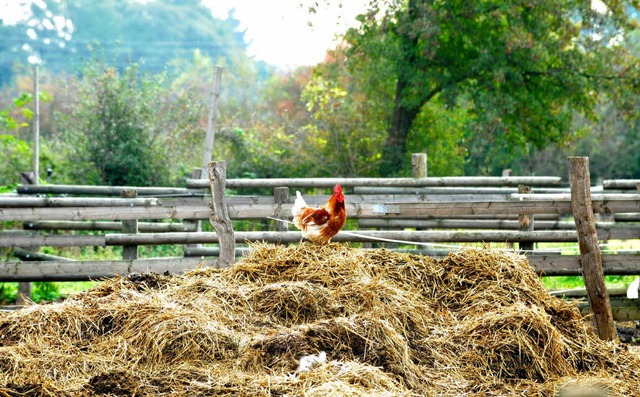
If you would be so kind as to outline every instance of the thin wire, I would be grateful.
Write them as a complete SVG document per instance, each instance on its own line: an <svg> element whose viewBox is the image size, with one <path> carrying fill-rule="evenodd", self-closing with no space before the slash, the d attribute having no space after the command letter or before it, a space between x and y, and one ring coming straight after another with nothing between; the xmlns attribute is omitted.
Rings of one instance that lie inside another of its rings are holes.
<svg viewBox="0 0 640 397"><path fill-rule="evenodd" d="M379 237L375 237L361 234L344 231L340 231L339 234L341 234L373 240L405 244L432 247L436 247L451 248L452 250L464 248L466 246L443 244L411 241L391 239ZM572 246L553 248L529 250L524 250L512 248L493 248L494 250L498 250L521 253L555 253L559 251L572 251L570 250L579 251L579 245L572 245ZM267 217L265 218L289 224L294 224L294 222L273 217ZM620 245L627 245L624 243L603 243L598 245L602 247ZM621 250L607 249L600 249L604 253L617 251Z"/></svg>

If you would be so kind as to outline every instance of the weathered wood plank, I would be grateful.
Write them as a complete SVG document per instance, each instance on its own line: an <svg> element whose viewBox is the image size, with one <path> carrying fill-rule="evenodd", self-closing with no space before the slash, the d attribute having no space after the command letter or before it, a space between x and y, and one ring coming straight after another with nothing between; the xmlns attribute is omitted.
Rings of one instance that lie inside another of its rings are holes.
<svg viewBox="0 0 640 397"><path fill-rule="evenodd" d="M10 197L8 198L0 197L0 208L16 208L39 207L102 207L107 206L111 207L134 206L154 206L158 205L158 198L71 198L67 197L63 198L55 197Z"/></svg>
<svg viewBox="0 0 640 397"><path fill-rule="evenodd" d="M558 290L550 291L550 295L563 297L568 298L587 298L587 292L586 288L572 288L574 289L562 290ZM615 287L607 286L607 290L610 296L610 297L617 296L626 296L627 288L625 287Z"/></svg>
<svg viewBox="0 0 640 397"><path fill-rule="evenodd" d="M582 269L578 255L562 255L553 254L549 255L528 255L527 258L529 262L536 270L540 275L555 276L575 276L582 275ZM633 275L640 274L640 254L606 254L602 255L603 263L604 275Z"/></svg>
<svg viewBox="0 0 640 397"><path fill-rule="evenodd" d="M228 179L227 188L271 188L283 186L291 188L332 188L335 184L339 184L344 188L358 186L401 187L453 186L516 186L523 184L534 186L561 186L561 177L546 176L532 177L446 177L410 178L297 178L293 179L283 178L253 179ZM189 188L208 188L208 179L187 179L186 183Z"/></svg>
<svg viewBox="0 0 640 397"><path fill-rule="evenodd" d="M17 247L12 248L12 255L24 261L76 261L69 258L37 252L32 251Z"/></svg>
<svg viewBox="0 0 640 397"><path fill-rule="evenodd" d="M347 203L347 209L350 218L391 218L400 219L404 218L421 219L430 217L487 215L516 215L521 213L536 214L566 214L570 206L566 203L488 202L429 202L425 203L391 203L398 211L393 213L382 213L376 210L381 205L376 203ZM196 206L176 205L174 206L142 207L92 207L58 208L26 208L0 209L0 221L73 220L117 220L140 219L208 219L212 210L208 207L203 205ZM229 215L233 219L252 219L265 218L274 213L278 205L273 202L269 204L261 204L249 206L228 204ZM290 212L292 204L282 204L281 208L284 213ZM628 213L632 208L624 206L619 209ZM611 211L617 210L613 202L609 207Z"/></svg>
<svg viewBox="0 0 640 397"><path fill-rule="evenodd" d="M613 319L617 321L636 321L640 320L640 299L630 299L619 297L614 297L610 299ZM586 301L577 304L582 314L586 315L590 313L591 309L589 303Z"/></svg>
<svg viewBox="0 0 640 397"><path fill-rule="evenodd" d="M640 183L640 179L608 179L603 181L603 185L604 189L629 189L631 190L636 189L636 185Z"/></svg>
<svg viewBox="0 0 640 397"><path fill-rule="evenodd" d="M208 172L212 197L210 223L214 228L219 239L220 250L219 261L220 266L229 266L235 263L235 245L234 232L226 201L225 186L226 188L226 163L223 161L213 161L208 163Z"/></svg>
<svg viewBox="0 0 640 397"><path fill-rule="evenodd" d="M571 230L535 231L528 232L518 231L483 230L484 231L465 230L451 231L447 230L427 231L382 231L363 230L359 231L343 231L331 240L338 242L369 242L387 239L418 243L441 242L521 242L525 241L540 242L577 242L577 233ZM165 232L167 233L108 234L99 236L53 235L6 235L0 234L0 247L39 247L46 246L59 247L82 246L125 245L197 244L219 242L217 234L212 232ZM273 231L261 232L235 232L235 241L239 243L246 241L263 241L275 243L293 243L301 241L301 235L298 231L284 232L277 232ZM609 232L603 231L600 239L621 237L613 231ZM625 230L620 233L626 235Z"/></svg>
<svg viewBox="0 0 640 397"><path fill-rule="evenodd" d="M382 196L377 199L370 196L347 196L347 208L350 218L400 218L423 219L428 217L494 215L543 214L567 214L571 212L570 201L566 195L514 195L514 199L490 201L420 201L416 196ZM0 208L0 221L76 220L180 219L208 219L210 215L210 207L201 199L198 204L177 204L173 205L112 207L108 206L90 207L64 207ZM273 214L279 206L268 196L262 199L245 197L237 199L229 196L228 208L231 219L251 219L264 218ZM625 194L623 195L594 195L593 206L595 212L608 213L623 213L640 212L640 194ZM311 205L324 203L327 196L313 196L306 201ZM378 210L382 207L394 206L394 213L382 213ZM290 211L292 203L281 204L281 209L285 214Z"/></svg>
<svg viewBox="0 0 640 397"><path fill-rule="evenodd" d="M74 221L95 220L118 220L141 219L181 219L190 218L207 219L210 215L211 209L207 205L193 206L184 206L179 205L175 206L139 207L97 207L29 208L0 209L0 221L17 221L64 220Z"/></svg>
<svg viewBox="0 0 640 397"><path fill-rule="evenodd" d="M23 185L18 185L17 192L20 194L65 194L74 195L119 196L122 190L133 189L138 190L140 196L154 196L173 195L178 194L188 196L193 196L192 192L185 188L165 187L144 187L122 186L101 186L79 185Z"/></svg>
<svg viewBox="0 0 640 397"><path fill-rule="evenodd" d="M423 220L409 219L361 219L358 224L363 228L396 228L439 229L503 229L516 230L520 227L518 220L483 219L451 219L443 218L441 219L427 219ZM535 225L536 230L575 230L575 223L572 221L540 220L536 220ZM595 223L599 229L623 229L637 230L640 234L640 225L626 224L619 224L607 222Z"/></svg>
<svg viewBox="0 0 640 397"><path fill-rule="evenodd" d="M137 218L132 220L128 220L122 221L122 233L138 233L138 222ZM123 259L138 259L139 250L137 245L132 245L123 247L123 251L122 255ZM137 190L123 190L120 197L127 198L137 198L138 194Z"/></svg>
<svg viewBox="0 0 640 397"><path fill-rule="evenodd" d="M196 246L192 247L185 247L184 252L185 257L215 257L219 256L220 251L219 247L211 247ZM236 257L246 256L249 251L249 247L236 247L235 252Z"/></svg>
<svg viewBox="0 0 640 397"><path fill-rule="evenodd" d="M438 196L479 195L509 195L517 192L517 187L367 187L355 186L353 189L353 194L362 195L413 195ZM568 193L568 188L552 187L539 187L534 190L535 194L548 193Z"/></svg>
<svg viewBox="0 0 640 397"><path fill-rule="evenodd" d="M107 277L111 277L133 273L144 273L153 272L160 273L169 272L179 274L200 266L216 266L217 259L187 258L160 258L158 259L116 260L100 261L77 261L73 262L51 261L17 262L0 262L0 280L5 281L78 281L95 280Z"/></svg>
<svg viewBox="0 0 640 397"><path fill-rule="evenodd" d="M358 231L342 231L331 240L338 242L365 242L374 239L389 239L413 242L494 242L515 241L577 242L576 231L538 231L526 232L516 231L510 232L498 231ZM136 244L140 245L202 243L218 243L218 236L214 233L174 233L129 235L121 234L107 234L105 241L107 245L125 245ZM252 241L265 241L275 243L293 243L301 241L301 233L296 231L289 232L235 232L235 242Z"/></svg>
<svg viewBox="0 0 640 397"><path fill-rule="evenodd" d="M427 153L413 153L412 156L412 176L415 178L426 178L428 174L427 169L428 171L427 164Z"/></svg>
<svg viewBox="0 0 640 397"><path fill-rule="evenodd" d="M23 228L29 230L72 230L115 231L120 231L123 223L115 221L37 221L35 222L24 222ZM176 222L171 223L163 222L139 222L138 227L140 232L172 232L195 231L197 227L193 224L189 224Z"/></svg>
<svg viewBox="0 0 640 397"><path fill-rule="evenodd" d="M599 337L604 340L616 340L617 336L612 314L611 305L604 281L604 275L601 252L598 243L598 236L596 230L591 198L590 183L589 157L569 157L569 176L571 191L571 206L576 226L580 249L580 261L582 266L584 282L588 293L588 299L594 318Z"/></svg>
<svg viewBox="0 0 640 397"><path fill-rule="evenodd" d="M534 231L534 214L519 214L519 231ZM531 194L531 186L523 185L519 185L518 190L518 194L522 196ZM519 249L525 251L529 251L533 250L534 243L529 241L527 242L521 242L519 245Z"/></svg>
<svg viewBox="0 0 640 397"><path fill-rule="evenodd" d="M617 213L613 215L616 222L640 222L640 213Z"/></svg>

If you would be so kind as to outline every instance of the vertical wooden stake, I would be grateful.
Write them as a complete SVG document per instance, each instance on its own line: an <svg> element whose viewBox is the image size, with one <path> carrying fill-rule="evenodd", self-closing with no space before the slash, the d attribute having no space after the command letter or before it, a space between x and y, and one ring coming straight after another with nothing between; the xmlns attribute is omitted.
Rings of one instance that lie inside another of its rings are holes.
<svg viewBox="0 0 640 397"><path fill-rule="evenodd" d="M235 240L234 233L227 206L225 193L226 177L226 163L223 161L214 161L208 163L208 171L212 196L212 214L210 218L210 222L218 235L219 241L220 251L218 263L218 267L227 267L232 265L235 261Z"/></svg>
<svg viewBox="0 0 640 397"><path fill-rule="evenodd" d="M413 153L412 156L412 174L414 178L427 178L427 153Z"/></svg>
<svg viewBox="0 0 640 397"><path fill-rule="evenodd" d="M34 111L33 118L33 178L31 183L37 185L39 181L39 151L40 129L39 123L40 119L39 86L39 67L34 65L33 86ZM20 282L18 285L18 296L16 302L17 305L25 305L31 297L32 285L30 282Z"/></svg>
<svg viewBox="0 0 640 397"><path fill-rule="evenodd" d="M277 205L277 207L273 215L274 218L280 218L282 215L281 206L289 201L289 187L275 187L274 190L274 200ZM286 222L276 221L276 231L288 231L288 225Z"/></svg>
<svg viewBox="0 0 640 397"><path fill-rule="evenodd" d="M212 158L215 136L215 128L217 119L218 105L221 89L221 79L223 68L221 67L216 67L214 71L214 77L211 96L211 102L209 112L204 148L203 167L203 171L208 171L208 165Z"/></svg>
<svg viewBox="0 0 640 397"><path fill-rule="evenodd" d="M201 232L202 230L200 220L196 219L184 219L183 222L185 226L185 231L191 231L192 228L196 232ZM191 174L191 179L198 179L202 178L202 174L203 172L202 168L194 167ZM199 189L189 189L190 194L195 194ZM186 247L195 247L201 244L187 244Z"/></svg>
<svg viewBox="0 0 640 397"><path fill-rule="evenodd" d="M33 131L33 146L34 144L33 153L33 158L34 176L35 184L37 185L39 181L39 149L40 131L40 127L39 123L40 121L39 82L39 67L36 65L34 68L34 92L33 96L34 100Z"/></svg>
<svg viewBox="0 0 640 397"><path fill-rule="evenodd" d="M138 219L132 220L126 220L122 221L122 233L134 234L138 233ZM130 246L123 246L123 259L138 259L138 245L132 245ZM138 194L137 190L126 189L121 192L121 198L137 198Z"/></svg>
<svg viewBox="0 0 640 397"><path fill-rule="evenodd" d="M519 214L519 231L534 231L534 214ZM519 242L519 249L523 251L532 251L534 244L531 240L527 242ZM518 193L523 194L530 194L532 190L530 186L520 185L518 187Z"/></svg>
<svg viewBox="0 0 640 397"><path fill-rule="evenodd" d="M580 250L580 259L590 307L593 314L599 337L604 340L615 340L617 336L608 292L605 285L601 253L598 243L590 190L590 182L589 161L588 157L569 157L569 178L571 189L571 206L576 226Z"/></svg>

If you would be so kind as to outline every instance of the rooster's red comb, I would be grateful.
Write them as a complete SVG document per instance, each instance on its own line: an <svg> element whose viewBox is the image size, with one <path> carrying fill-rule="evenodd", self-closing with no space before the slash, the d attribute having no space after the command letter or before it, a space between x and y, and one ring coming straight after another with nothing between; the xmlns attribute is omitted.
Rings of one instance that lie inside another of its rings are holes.
<svg viewBox="0 0 640 397"><path fill-rule="evenodd" d="M340 185L338 184L337 183L334 187L334 193L342 193L342 189Z"/></svg>

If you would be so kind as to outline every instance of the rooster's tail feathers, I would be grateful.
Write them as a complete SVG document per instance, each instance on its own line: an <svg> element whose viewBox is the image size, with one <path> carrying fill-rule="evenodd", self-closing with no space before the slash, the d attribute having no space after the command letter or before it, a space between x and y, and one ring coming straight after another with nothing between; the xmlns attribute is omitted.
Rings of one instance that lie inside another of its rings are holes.
<svg viewBox="0 0 640 397"><path fill-rule="evenodd" d="M294 204L292 208L292 213L295 217L295 215L301 208L306 207L307 207L307 204L299 191L296 191L296 198L294 202Z"/></svg>

